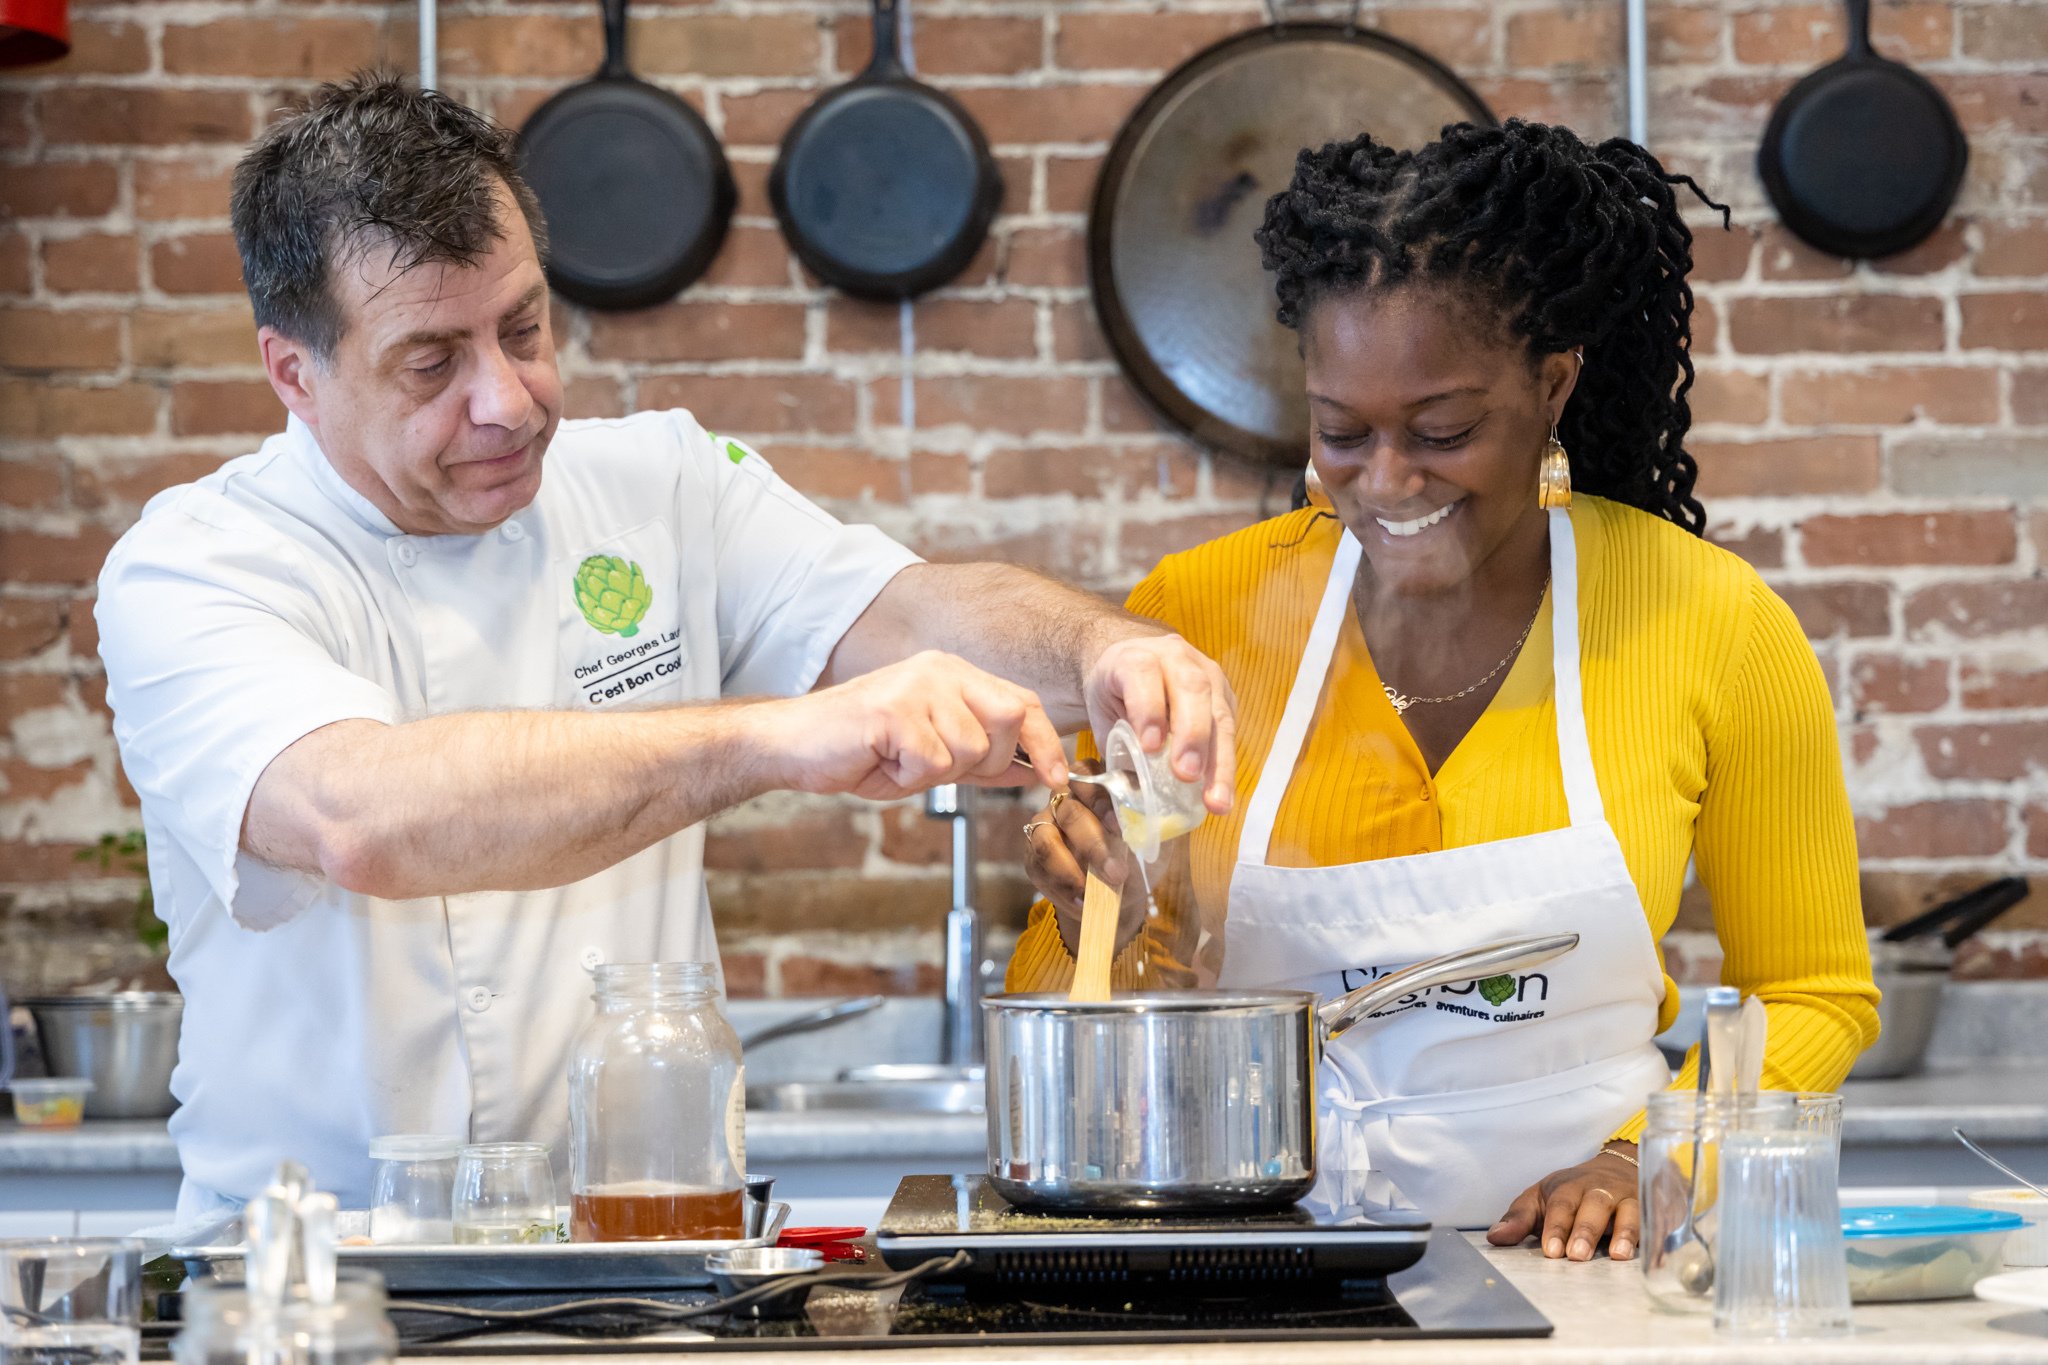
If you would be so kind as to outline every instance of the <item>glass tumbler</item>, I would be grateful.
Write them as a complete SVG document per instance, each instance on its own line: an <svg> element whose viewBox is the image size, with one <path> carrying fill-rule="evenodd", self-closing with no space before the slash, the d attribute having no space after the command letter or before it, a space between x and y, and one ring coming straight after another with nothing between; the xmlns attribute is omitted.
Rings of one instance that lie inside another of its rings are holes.
<svg viewBox="0 0 2048 1365"><path fill-rule="evenodd" d="M1824 1134L1802 1131L1736 1131L1723 1136L1720 1158L1720 1228L1715 1253L1713 1322L1717 1333L1748 1338L1796 1339L1842 1335L1850 1330L1850 1302L1837 1180L1837 1158L1832 1141Z"/></svg>
<svg viewBox="0 0 2048 1365"><path fill-rule="evenodd" d="M1839 1092L1787 1092L1793 1094L1796 1111L1796 1127L1799 1131L1812 1133L1826 1138L1831 1146L1838 1172L1843 1118L1843 1098Z"/></svg>
<svg viewBox="0 0 2048 1365"><path fill-rule="evenodd" d="M551 1243L560 1240L554 1185L547 1145L536 1143L494 1143L463 1146L457 1159L452 1207L454 1243L470 1245L497 1245Z"/></svg>
<svg viewBox="0 0 2048 1365"><path fill-rule="evenodd" d="M0 1241L0 1361L25 1365L133 1365L138 1360L140 1335L141 1243L123 1238L38 1238Z"/></svg>
<svg viewBox="0 0 2048 1365"><path fill-rule="evenodd" d="M435 1135L392 1135L372 1139L367 1152L376 1164L370 1212L370 1238L376 1244L449 1243L452 1239L452 1201L457 1161L464 1144L461 1138Z"/></svg>
<svg viewBox="0 0 2048 1365"><path fill-rule="evenodd" d="M1719 1225L1719 1159L1723 1138L1732 1131L1791 1131L1796 1117L1793 1097L1787 1092L1700 1096L1694 1091L1662 1091L1648 1096L1646 1126L1639 1148L1639 1193L1643 1220L1639 1255L1646 1291L1663 1309L1704 1314L1711 1308L1710 1294L1691 1292L1677 1274L1688 1206L1693 1210L1692 1228L1711 1255L1715 1249ZM1693 1164L1696 1138L1700 1155L1699 1177L1696 1181Z"/></svg>
<svg viewBox="0 0 2048 1365"><path fill-rule="evenodd" d="M373 1273L352 1271L339 1274L332 1304L315 1305L303 1285L293 1287L275 1318L262 1319L251 1312L245 1287L204 1280L189 1282L182 1295L180 1331L172 1343L172 1359L179 1365L385 1365L398 1357L398 1339L386 1313L386 1298L382 1278Z"/></svg>

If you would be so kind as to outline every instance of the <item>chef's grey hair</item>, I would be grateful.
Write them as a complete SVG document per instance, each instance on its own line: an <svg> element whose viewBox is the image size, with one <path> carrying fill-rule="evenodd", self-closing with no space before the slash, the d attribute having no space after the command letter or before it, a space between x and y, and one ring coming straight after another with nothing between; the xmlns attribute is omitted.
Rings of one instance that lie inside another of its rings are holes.
<svg viewBox="0 0 2048 1365"><path fill-rule="evenodd" d="M231 221L256 322L310 347L323 362L330 360L347 324L331 284L336 264L367 250L388 250L401 273L431 261L470 267L506 234L498 214L500 184L515 200L544 259L547 244L540 206L518 173L513 133L460 103L386 73L359 73L348 80L320 86L305 105L288 113L266 130L235 168L231 193Z"/></svg>

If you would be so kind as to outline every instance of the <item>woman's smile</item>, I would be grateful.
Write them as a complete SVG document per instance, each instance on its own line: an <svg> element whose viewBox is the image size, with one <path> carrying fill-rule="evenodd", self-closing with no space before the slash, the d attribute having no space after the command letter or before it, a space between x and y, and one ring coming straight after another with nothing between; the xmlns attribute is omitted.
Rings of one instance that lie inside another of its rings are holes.
<svg viewBox="0 0 2048 1365"><path fill-rule="evenodd" d="M1421 517L1407 520L1395 520L1375 514L1374 519L1389 535L1402 538L1415 536L1445 521L1458 508L1463 504L1464 499L1460 497Z"/></svg>

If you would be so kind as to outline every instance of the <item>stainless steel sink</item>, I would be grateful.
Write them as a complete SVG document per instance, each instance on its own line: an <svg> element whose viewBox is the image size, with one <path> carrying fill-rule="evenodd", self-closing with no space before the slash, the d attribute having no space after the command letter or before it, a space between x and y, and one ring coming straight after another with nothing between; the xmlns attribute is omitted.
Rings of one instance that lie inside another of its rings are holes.
<svg viewBox="0 0 2048 1365"><path fill-rule="evenodd" d="M746 1104L750 1110L782 1112L857 1111L888 1113L983 1114L986 1088L981 1080L962 1080L900 1080L797 1082L747 1087Z"/></svg>

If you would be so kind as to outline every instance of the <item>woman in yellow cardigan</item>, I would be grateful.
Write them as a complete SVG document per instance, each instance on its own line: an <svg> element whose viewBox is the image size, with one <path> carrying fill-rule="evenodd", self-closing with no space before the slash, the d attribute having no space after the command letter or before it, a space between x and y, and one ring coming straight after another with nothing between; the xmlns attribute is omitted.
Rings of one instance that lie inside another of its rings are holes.
<svg viewBox="0 0 2048 1365"><path fill-rule="evenodd" d="M1573 930L1581 945L1533 973L1419 994L1337 1041L1328 1058L1320 1151L1324 1167L1382 1169L1437 1221L1489 1228L1498 1245L1538 1234L1547 1255L1587 1260L1611 1229L1610 1255L1629 1258L1639 1238L1635 1154L1645 1093L1673 1082L1651 1040L1678 1007L1655 943L1673 924L1689 859L1711 893L1729 982L1765 1000L1770 1018L1766 1086L1831 1090L1876 1032L1873 988L1859 910L1855 843L1827 687L1793 614L1744 562L1707 542L1687 454L1690 241L1669 176L1646 151L1619 139L1592 149L1567 130L1513 122L1497 130L1460 126L1413 154L1360 139L1305 153L1258 235L1286 324L1300 332L1314 432L1307 507L1165 560L1130 594L1129 609L1168 624L1220 663L1238 695L1238 800L1155 868L1155 915L1088 788L1033 818L1030 871L1044 894L1009 969L1010 990L1056 989L1070 978L1084 863L1126 884L1115 985L1317 989L1331 996L1408 962L1496 939Z"/></svg>

